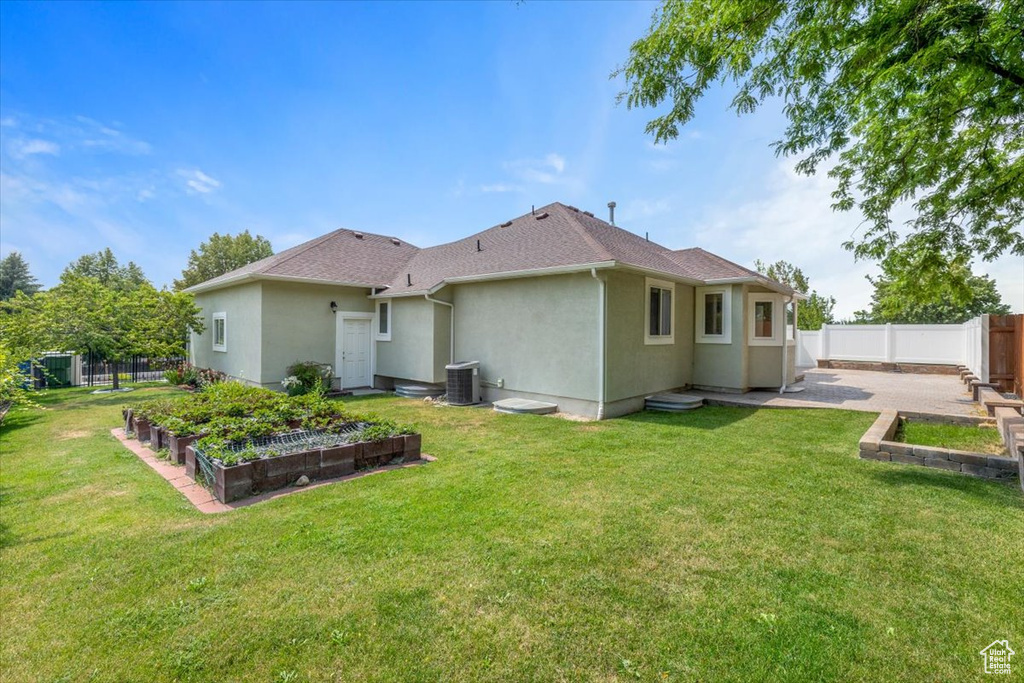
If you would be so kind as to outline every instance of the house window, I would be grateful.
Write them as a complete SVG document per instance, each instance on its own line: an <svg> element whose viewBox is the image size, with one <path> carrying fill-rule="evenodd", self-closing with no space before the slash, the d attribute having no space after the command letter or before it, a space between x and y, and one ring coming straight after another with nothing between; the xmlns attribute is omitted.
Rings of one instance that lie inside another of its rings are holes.
<svg viewBox="0 0 1024 683"><path fill-rule="evenodd" d="M706 294L704 301L704 336L722 336L724 328L724 294L719 292Z"/></svg>
<svg viewBox="0 0 1024 683"><path fill-rule="evenodd" d="M731 309L732 287L728 285L716 287L696 287L695 326L695 339L696 343L731 344Z"/></svg>
<svg viewBox="0 0 1024 683"><path fill-rule="evenodd" d="M780 344L782 340L785 321L785 308L780 297L769 293L753 293L748 296L748 344L755 346L775 346Z"/></svg>
<svg viewBox="0 0 1024 683"><path fill-rule="evenodd" d="M225 312L213 313L212 336L212 348L214 351L227 352L226 316Z"/></svg>
<svg viewBox="0 0 1024 683"><path fill-rule="evenodd" d="M391 341L391 308L390 301L382 300L377 301L377 329L375 337L377 341Z"/></svg>
<svg viewBox="0 0 1024 683"><path fill-rule="evenodd" d="M646 312L646 325L645 344L669 344L674 343L674 308L673 303L675 287L674 283L646 278L647 301Z"/></svg>
<svg viewBox="0 0 1024 683"><path fill-rule="evenodd" d="M773 337L773 301L754 301L754 324L753 333L755 338L765 338L769 339Z"/></svg>

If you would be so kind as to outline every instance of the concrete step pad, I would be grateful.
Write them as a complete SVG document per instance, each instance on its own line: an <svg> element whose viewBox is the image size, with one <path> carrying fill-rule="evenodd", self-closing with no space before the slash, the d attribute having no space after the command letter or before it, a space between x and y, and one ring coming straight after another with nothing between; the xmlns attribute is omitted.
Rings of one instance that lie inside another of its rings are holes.
<svg viewBox="0 0 1024 683"><path fill-rule="evenodd" d="M520 398L509 398L493 402L494 411L511 414L538 414L536 415L548 414L556 412L558 408L557 404Z"/></svg>

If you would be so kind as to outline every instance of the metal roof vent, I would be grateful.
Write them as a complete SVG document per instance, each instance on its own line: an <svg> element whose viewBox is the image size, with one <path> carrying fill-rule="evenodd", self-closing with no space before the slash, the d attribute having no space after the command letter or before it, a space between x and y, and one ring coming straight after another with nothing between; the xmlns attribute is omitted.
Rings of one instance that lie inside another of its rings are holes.
<svg viewBox="0 0 1024 683"><path fill-rule="evenodd" d="M391 240L389 241L393 242L391 243L397 246L401 245L401 241L396 238L391 238Z"/></svg>
<svg viewBox="0 0 1024 683"><path fill-rule="evenodd" d="M512 221L510 220L503 223L501 223L499 227L506 228L504 227L508 227L512 225Z"/></svg>
<svg viewBox="0 0 1024 683"><path fill-rule="evenodd" d="M363 239L364 236L363 233L359 232L353 232L353 235L358 239Z"/></svg>
<svg viewBox="0 0 1024 683"><path fill-rule="evenodd" d="M584 214L591 217L594 217L594 213L590 211L583 211Z"/></svg>
<svg viewBox="0 0 1024 683"><path fill-rule="evenodd" d="M542 220L548 217L549 216L548 212L543 212L535 215L535 219L538 220Z"/></svg>

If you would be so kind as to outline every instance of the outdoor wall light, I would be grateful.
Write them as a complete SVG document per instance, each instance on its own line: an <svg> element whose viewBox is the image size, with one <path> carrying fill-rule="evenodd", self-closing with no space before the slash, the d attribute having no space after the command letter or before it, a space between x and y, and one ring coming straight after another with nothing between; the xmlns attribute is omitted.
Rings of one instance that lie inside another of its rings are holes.
<svg viewBox="0 0 1024 683"><path fill-rule="evenodd" d="M332 312L332 313L336 313L338 309L337 303L335 301L331 301L330 304L330 308Z"/></svg>

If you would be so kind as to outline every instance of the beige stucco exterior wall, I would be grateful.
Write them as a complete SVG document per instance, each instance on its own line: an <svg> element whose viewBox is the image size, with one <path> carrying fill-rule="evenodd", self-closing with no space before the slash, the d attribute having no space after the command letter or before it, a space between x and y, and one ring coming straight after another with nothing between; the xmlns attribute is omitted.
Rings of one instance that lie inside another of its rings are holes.
<svg viewBox="0 0 1024 683"><path fill-rule="evenodd" d="M746 342L747 334L745 305L746 301L747 287L740 285L732 285L730 299L731 343L727 344L704 343L696 342L694 346L694 365L692 382L695 386L738 391L746 391L750 386L747 381L748 376L749 348ZM695 300L701 296L698 287L695 291L694 307L703 306L703 301Z"/></svg>
<svg viewBox="0 0 1024 683"><path fill-rule="evenodd" d="M782 360L783 349L781 343L774 345L749 345L750 304L748 295L745 299L748 308L745 313L748 325L745 339L748 346L748 387L752 389L759 388L779 388L782 382ZM747 294L770 294L778 307L781 324L780 334L784 334L785 326L784 306L786 301L785 297L763 287L755 286L747 286ZM792 383L795 379L795 359L797 351L795 341L787 340L786 358L787 370L786 383Z"/></svg>
<svg viewBox="0 0 1024 683"><path fill-rule="evenodd" d="M782 346L752 346L749 350L750 357L749 378L749 388L778 388L782 380ZM795 345L789 344L787 351L787 362L788 370L787 383L792 382L795 375L795 368L794 357L796 352Z"/></svg>
<svg viewBox="0 0 1024 683"><path fill-rule="evenodd" d="M336 301L339 311L374 312L375 305L368 297L369 289L303 283L263 281L262 318L264 323L261 348L261 383L276 388L285 376L287 367L297 361L314 361L330 364L336 377L339 370L335 365L337 315L330 310L330 301Z"/></svg>
<svg viewBox="0 0 1024 683"><path fill-rule="evenodd" d="M691 384L694 346L694 287L676 282L674 296L675 320L674 343L662 345L645 345L646 306L646 279L643 275L621 271L609 271L607 275L607 354L606 401L610 402L682 387Z"/></svg>
<svg viewBox="0 0 1024 683"><path fill-rule="evenodd" d="M482 379L494 382L503 379L505 391L596 401L598 397L598 283L588 273L527 278L455 285L451 289L455 310L455 360L480 360Z"/></svg>
<svg viewBox="0 0 1024 683"><path fill-rule="evenodd" d="M447 307L428 301L422 297L387 299L392 307L391 341L377 341L377 376L430 383L441 383L445 381L444 367L448 357L449 320Z"/></svg>
<svg viewBox="0 0 1024 683"><path fill-rule="evenodd" d="M196 303L202 310L205 331L200 335L192 334L190 346L191 362L198 367L217 369L235 378L257 383L261 382L262 372L262 348L261 333L262 311L262 294L260 282L251 282L213 291L200 293L195 296ZM212 347L213 313L226 313L226 332L227 352L214 351Z"/></svg>

